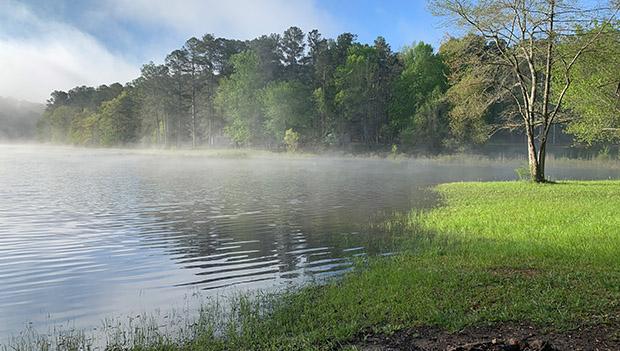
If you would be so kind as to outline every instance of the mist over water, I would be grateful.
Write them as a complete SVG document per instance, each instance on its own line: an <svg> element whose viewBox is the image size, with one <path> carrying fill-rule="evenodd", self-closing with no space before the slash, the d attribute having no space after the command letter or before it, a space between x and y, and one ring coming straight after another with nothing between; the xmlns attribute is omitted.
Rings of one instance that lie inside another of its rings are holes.
<svg viewBox="0 0 620 351"><path fill-rule="evenodd" d="M0 145L0 342L8 335L22 330L28 321L39 325L71 322L78 326L98 326L103 318L167 309L182 304L186 296L198 291L205 295L219 295L239 290L280 288L336 275L349 269L352 256L385 253L385 235L371 230L368 225L396 212L433 206L436 200L427 187L447 181L515 179L515 170L523 161L483 162L451 162L427 160L375 160L318 158L282 159L275 158L219 159L206 157L147 154L130 151L76 149L72 148ZM589 165L578 167L551 164L548 173L552 178L603 179L620 177L618 169Z"/></svg>

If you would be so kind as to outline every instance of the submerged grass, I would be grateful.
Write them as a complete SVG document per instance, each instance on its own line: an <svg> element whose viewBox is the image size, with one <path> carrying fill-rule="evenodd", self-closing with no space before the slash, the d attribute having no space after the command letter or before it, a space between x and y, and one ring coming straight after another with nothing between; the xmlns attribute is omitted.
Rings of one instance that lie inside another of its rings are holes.
<svg viewBox="0 0 620 351"><path fill-rule="evenodd" d="M363 331L387 333L404 328L432 325L454 331L470 325L490 325L512 321L532 323L542 328L565 330L580 326L619 322L620 309L620 180L539 184L524 182L458 183L437 186L443 205L430 211L397 216L382 225L385 230L400 236L402 253L391 257L380 257L358 262L356 271L323 286L312 286L288 293L238 298L227 313L204 312L190 337L145 340L129 345L109 345L109 349L160 350L284 350L313 349L322 350L343 348Z"/></svg>

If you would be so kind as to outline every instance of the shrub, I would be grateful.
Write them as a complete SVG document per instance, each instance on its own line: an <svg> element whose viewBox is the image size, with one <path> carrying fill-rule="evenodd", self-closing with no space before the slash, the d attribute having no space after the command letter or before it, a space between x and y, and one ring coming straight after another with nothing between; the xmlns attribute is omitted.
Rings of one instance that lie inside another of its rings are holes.
<svg viewBox="0 0 620 351"><path fill-rule="evenodd" d="M287 151L292 152L293 152L297 151L299 144L300 135L291 128L285 131L284 140L285 145L286 143Z"/></svg>

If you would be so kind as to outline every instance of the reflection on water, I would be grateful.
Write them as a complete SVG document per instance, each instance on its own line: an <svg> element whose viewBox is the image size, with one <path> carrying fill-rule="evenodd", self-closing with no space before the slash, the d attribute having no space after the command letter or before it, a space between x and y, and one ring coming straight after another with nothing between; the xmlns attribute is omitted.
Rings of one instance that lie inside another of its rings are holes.
<svg viewBox="0 0 620 351"><path fill-rule="evenodd" d="M301 283L347 270L352 256L381 253L383 236L368 229L367 224L393 212L432 206L435 197L426 190L429 185L447 181L464 180L512 179L518 162L488 163L442 163L430 161L414 161L302 159L296 160L238 159L223 160L200 157L177 157L102 150L76 150L65 148L37 149L30 147L0 146L0 338L23 328L26 322L59 323L70 320L81 326L97 325L104 317L168 308L196 289L218 294L234 289L269 288ZM548 172L558 177L617 178L617 169L557 169Z"/></svg>

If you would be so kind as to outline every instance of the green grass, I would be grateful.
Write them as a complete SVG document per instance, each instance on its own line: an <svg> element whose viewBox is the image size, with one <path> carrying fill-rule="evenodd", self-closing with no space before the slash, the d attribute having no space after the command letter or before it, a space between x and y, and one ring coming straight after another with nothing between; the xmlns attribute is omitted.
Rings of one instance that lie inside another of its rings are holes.
<svg viewBox="0 0 620 351"><path fill-rule="evenodd" d="M312 286L288 293L237 298L232 312L225 314L210 312L198 324L191 338L175 342L162 338L133 345L134 350L202 350L269 349L274 350L331 349L343 347L363 331L390 333L399 329L420 326L436 326L454 331L472 325L490 325L512 321L532 323L544 329L567 330L578 326L618 322L620 314L620 181L595 181L538 185L524 182L478 183L454 183L437 186L443 204L431 211L398 216L381 225L384 229L400 236L401 253L392 257L376 258L358 262L356 271L324 286Z"/></svg>
<svg viewBox="0 0 620 351"><path fill-rule="evenodd" d="M237 314L238 328L229 330L221 346L198 340L185 346L190 349L211 345L224 349L293 349L308 348L329 349L344 344L362 330L382 332L423 325L432 325L455 330L471 325L516 321L527 321L547 328L567 329L582 324L607 322L620 312L620 182L575 182L539 185L524 182L447 184L437 187L444 205L427 213L401 216L385 224L385 229L402 233L405 251L396 257L373 259L340 281L319 287L311 287L279 297L246 302L245 310Z"/></svg>

